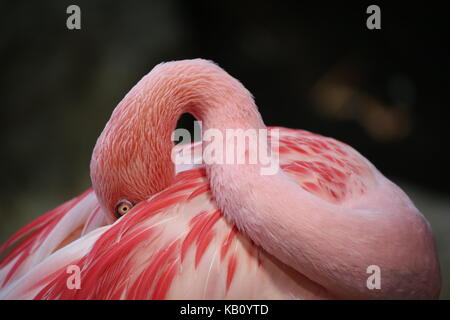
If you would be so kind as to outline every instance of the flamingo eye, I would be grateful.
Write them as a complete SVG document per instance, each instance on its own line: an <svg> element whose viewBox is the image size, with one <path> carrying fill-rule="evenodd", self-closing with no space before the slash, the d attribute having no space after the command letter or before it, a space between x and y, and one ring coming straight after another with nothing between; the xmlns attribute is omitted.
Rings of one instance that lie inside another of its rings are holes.
<svg viewBox="0 0 450 320"><path fill-rule="evenodd" d="M120 200L116 205L114 211L115 216L118 218L122 217L125 214L133 208L134 204L131 202L127 200Z"/></svg>

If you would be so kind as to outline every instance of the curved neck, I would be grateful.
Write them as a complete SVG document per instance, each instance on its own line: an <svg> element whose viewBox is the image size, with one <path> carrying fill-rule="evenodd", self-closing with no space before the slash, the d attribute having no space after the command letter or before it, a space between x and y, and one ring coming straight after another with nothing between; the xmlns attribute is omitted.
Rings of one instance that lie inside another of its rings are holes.
<svg viewBox="0 0 450 320"><path fill-rule="evenodd" d="M94 188L102 206L108 213L113 211L114 199L127 199L136 203L165 188L172 182L175 172L171 159L171 151L173 147L172 134L182 113L190 113L203 122L203 129L212 128L220 129L231 128L265 128L264 124L257 110L251 95L242 84L213 63L200 59L164 63L157 66L137 83L117 106L95 146L91 162L91 178Z"/></svg>
<svg viewBox="0 0 450 320"><path fill-rule="evenodd" d="M156 169L148 172L159 177L158 182L163 184L156 186L154 192L161 191L174 176L173 163L169 160L173 146L172 134L182 114L189 113L202 122L203 133L210 129L222 131L229 129L254 129L266 128L258 111L251 94L241 83L213 63L200 59L196 60L169 62L158 65L136 85L124 99L125 104L119 106L116 117L121 117L121 112L137 115L128 117L133 119L133 123L126 124L142 132L142 134L136 134L135 138L141 139L140 146L152 145L148 152L148 158L163 164L170 169L170 175L167 170L163 179ZM145 100L139 104L135 103L137 99Z"/></svg>

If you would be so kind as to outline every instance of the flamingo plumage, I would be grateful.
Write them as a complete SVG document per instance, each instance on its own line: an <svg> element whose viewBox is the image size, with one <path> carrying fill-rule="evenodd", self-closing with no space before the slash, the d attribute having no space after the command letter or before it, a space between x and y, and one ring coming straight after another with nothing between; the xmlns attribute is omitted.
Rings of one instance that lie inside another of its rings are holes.
<svg viewBox="0 0 450 320"><path fill-rule="evenodd" d="M353 148L339 141L302 130L269 127L269 137L279 133L279 148L271 150L279 155L279 170L273 175L260 175L261 164L209 164L186 166L174 165L170 155L198 154L201 143L173 146L171 134L181 113L189 112L202 121L205 129L266 129L250 93L235 79L212 62L196 59L159 64L131 90L116 108L96 144L91 163L92 189L44 215L13 235L3 246L3 250L19 243L0 263L0 298L9 299L312 299L351 298L437 298L440 290L440 274L435 246L430 226L408 197ZM382 273L382 288L370 291L366 284L368 265L378 265ZM66 286L68 264L81 268L81 289L71 289ZM135 205L119 219L115 216L117 204L124 200Z"/></svg>

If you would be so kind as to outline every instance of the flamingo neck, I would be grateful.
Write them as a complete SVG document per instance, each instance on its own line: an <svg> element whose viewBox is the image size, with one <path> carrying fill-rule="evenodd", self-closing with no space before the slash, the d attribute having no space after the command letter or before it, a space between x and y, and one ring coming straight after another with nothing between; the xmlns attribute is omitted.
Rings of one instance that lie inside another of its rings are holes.
<svg viewBox="0 0 450 320"><path fill-rule="evenodd" d="M171 151L173 147L172 134L182 113L190 113L203 122L203 129L214 128L220 130L231 128L265 128L251 95L242 84L213 63L200 59L164 63L157 66L137 83L117 106L95 146L91 162L91 177L94 188L104 210L111 213L114 205L113 199L127 199L136 203L165 188L172 182L175 172L174 165L171 159Z"/></svg>

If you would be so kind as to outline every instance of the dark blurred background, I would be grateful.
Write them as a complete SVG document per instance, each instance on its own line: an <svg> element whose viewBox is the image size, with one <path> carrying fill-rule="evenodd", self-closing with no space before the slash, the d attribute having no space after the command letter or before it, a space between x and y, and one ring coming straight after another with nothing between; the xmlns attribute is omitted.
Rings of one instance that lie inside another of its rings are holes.
<svg viewBox="0 0 450 320"><path fill-rule="evenodd" d="M440 2L397 2L393 4L363 1L358 4L340 1L313 4L309 1L282 2L202 1L0 1L0 53L1 131L0 242L4 240L25 223L90 187L89 164L92 149L112 110L133 85L155 65L163 61L199 57L212 59L240 81L253 93L266 124L306 129L341 140L353 146L374 163L381 171L404 189L431 223L435 234L441 262L444 286L441 297L450 299L450 238L449 159L447 148L449 86L448 13ZM66 8L74 3L81 8L81 30L68 31ZM366 9L372 3L381 7L381 30L368 30ZM190 128L192 119L184 116L179 125Z"/></svg>

